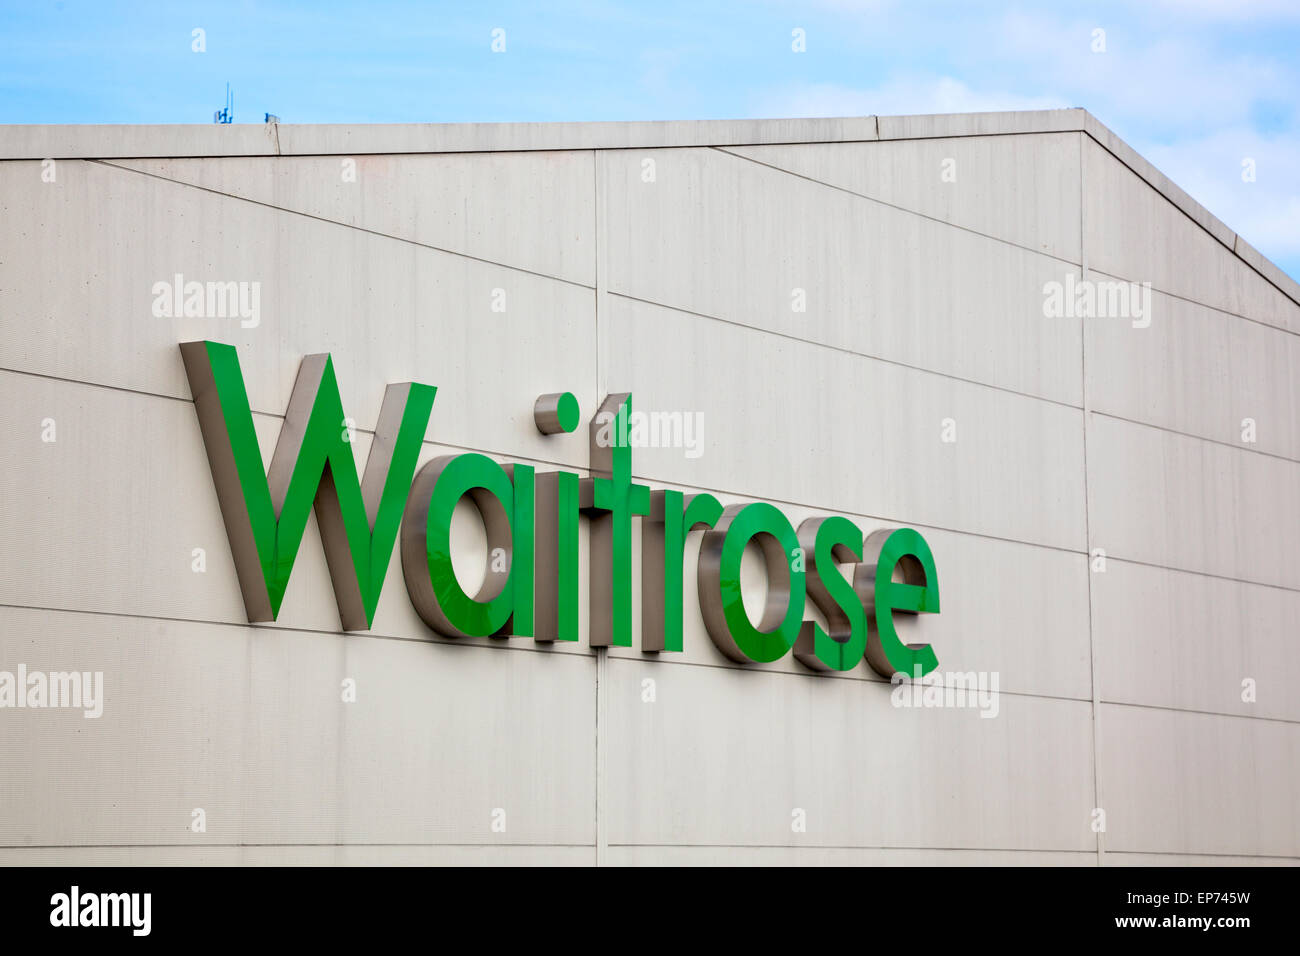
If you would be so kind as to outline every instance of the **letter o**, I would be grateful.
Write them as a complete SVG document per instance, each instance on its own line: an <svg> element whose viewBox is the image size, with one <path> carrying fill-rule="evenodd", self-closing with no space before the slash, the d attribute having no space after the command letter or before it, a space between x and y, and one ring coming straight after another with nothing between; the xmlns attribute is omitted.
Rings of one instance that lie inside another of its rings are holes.
<svg viewBox="0 0 1300 956"><path fill-rule="evenodd" d="M706 628L717 648L732 660L766 662L777 661L793 647L801 627L806 597L806 573L791 569L791 553L800 545L794 528L781 511L769 503L727 506L715 527L704 535L697 571L698 589ZM752 625L743 603L739 577L744 550L751 539L757 539L763 554L768 581L767 594L759 626Z"/></svg>

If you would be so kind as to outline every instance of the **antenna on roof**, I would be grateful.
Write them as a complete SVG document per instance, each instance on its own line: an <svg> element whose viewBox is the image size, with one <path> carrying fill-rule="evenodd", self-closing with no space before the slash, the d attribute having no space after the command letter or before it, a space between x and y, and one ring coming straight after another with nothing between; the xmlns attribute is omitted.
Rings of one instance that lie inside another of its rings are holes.
<svg viewBox="0 0 1300 956"><path fill-rule="evenodd" d="M224 108L214 112L213 118L213 122L217 124L229 124L233 123L233 95L230 89L229 83L227 83L226 104Z"/></svg>

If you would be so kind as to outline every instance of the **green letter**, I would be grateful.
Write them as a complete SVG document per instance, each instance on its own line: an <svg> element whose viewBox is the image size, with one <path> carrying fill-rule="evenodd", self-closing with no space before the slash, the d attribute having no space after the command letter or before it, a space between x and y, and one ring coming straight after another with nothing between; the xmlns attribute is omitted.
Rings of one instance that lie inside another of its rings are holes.
<svg viewBox="0 0 1300 956"><path fill-rule="evenodd" d="M250 622L276 619L313 502L344 630L370 628L396 537L404 503L435 398L436 388L413 383L387 387L366 468L360 485L331 358L327 353L303 358L268 474L264 470L245 386L234 346L198 340L180 346Z"/></svg>
<svg viewBox="0 0 1300 956"><path fill-rule="evenodd" d="M686 535L696 527L709 528L716 524L724 509L712 494L692 494L688 501L680 490L652 491L649 520L642 523L642 651L683 651L683 551Z"/></svg>
<svg viewBox="0 0 1300 956"><path fill-rule="evenodd" d="M731 505L725 509L714 530L705 533L697 573L702 612L710 636L721 651L733 660L767 662L779 660L793 645L800 631L806 596L805 571L791 568L792 557L799 544L795 531L783 514L771 504L759 502L746 505ZM750 622L742 600L740 573L743 554L749 541L757 537L764 555L768 579L767 598L758 628Z"/></svg>
<svg viewBox="0 0 1300 956"><path fill-rule="evenodd" d="M532 537L533 467L514 464L509 472L495 461L476 452L436 458L427 463L415 477L402 526L402 567L413 606L430 627L448 636L507 636L512 628L519 637L532 633L533 573ZM453 567L450 546L450 522L457 503L468 493L483 520L487 539L487 572L478 594L471 598L461 589ZM504 568L494 568L498 550L505 558Z"/></svg>
<svg viewBox="0 0 1300 956"><path fill-rule="evenodd" d="M895 673L902 673L911 678L931 672L938 666L937 657L929 644L905 645L897 634L893 613L940 613L938 579L929 545L918 531L910 528L874 531L866 540L866 553L877 555L875 565L859 564L855 572L855 588L873 610L866 653L867 662L881 675L892 678ZM902 570L904 583L893 582L895 567Z"/></svg>
<svg viewBox="0 0 1300 956"><path fill-rule="evenodd" d="M845 671L854 668L863 658L867 640L867 625L864 607L851 582L840 573L835 562L860 562L863 554L863 534L848 518L836 516L824 518L807 518L799 526L799 540L808 561L808 595L827 620L829 633L813 620L803 622L794 650L795 657L811 669Z"/></svg>
<svg viewBox="0 0 1300 956"><path fill-rule="evenodd" d="M608 395L590 424L590 468L598 477L583 479L582 505L591 515L590 574L590 646L631 646L632 619L631 544L631 517L649 513L649 490L647 486L631 483L632 455L628 434L631 394Z"/></svg>
<svg viewBox="0 0 1300 956"><path fill-rule="evenodd" d="M575 474L563 471L543 473L536 476L537 509L536 524L536 545L538 557L536 572L536 641L577 641L579 637L578 610L579 508L579 477Z"/></svg>

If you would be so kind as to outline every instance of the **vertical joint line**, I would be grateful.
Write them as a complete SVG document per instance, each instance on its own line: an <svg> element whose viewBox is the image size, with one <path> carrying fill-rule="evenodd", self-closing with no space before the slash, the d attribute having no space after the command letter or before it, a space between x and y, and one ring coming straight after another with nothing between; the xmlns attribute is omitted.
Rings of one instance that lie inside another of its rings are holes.
<svg viewBox="0 0 1300 956"><path fill-rule="evenodd" d="M595 350L596 406L604 399L606 369L603 351L606 337L601 333L605 315L604 305L603 228L604 206L600 183L600 151L592 148L593 180L593 222L594 290L593 294ZM595 854L597 867L606 865L607 836L604 818L605 812L605 750L602 739L606 721L607 672L607 648L595 647L596 708L595 719Z"/></svg>
<svg viewBox="0 0 1300 956"><path fill-rule="evenodd" d="M1080 330L1083 478L1085 515L1085 571L1087 577L1091 701L1091 725L1094 792L1094 807L1105 813L1100 782L1099 747L1099 711L1100 699L1097 678L1097 656L1094 630L1092 550L1087 432L1090 418L1087 383L1087 318L1080 316ZM1088 274L1086 247L1086 194L1084 178L1085 159L1084 150L1086 133L1078 132L1080 236L1080 280L1086 282ZM1096 833L1096 851L1098 866L1104 865L1105 829Z"/></svg>

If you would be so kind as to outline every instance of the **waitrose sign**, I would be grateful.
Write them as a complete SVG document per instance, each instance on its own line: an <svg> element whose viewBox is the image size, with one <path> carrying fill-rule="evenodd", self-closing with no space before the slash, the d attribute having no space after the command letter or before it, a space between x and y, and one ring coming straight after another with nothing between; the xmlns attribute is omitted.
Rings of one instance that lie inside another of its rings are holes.
<svg viewBox="0 0 1300 956"><path fill-rule="evenodd" d="M653 489L632 480L631 394L610 394L590 422L590 476L497 462L476 452L435 458L415 472L437 390L415 382L387 386L364 474L358 475L333 365L329 354L307 355L301 365L269 471L264 468L237 351L230 345L198 340L180 346L250 622L276 619L311 511L314 507L344 630L369 629L398 535L403 573L412 604L429 627L446 636L512 636L546 642L578 640L580 519L590 522L590 645L632 646L632 520L641 519L641 650L657 652L683 650L684 544L691 530L705 529L695 576L706 631L720 650L735 661L772 662L789 653L814 670L849 670L864 658L882 676L928 674L938 663L929 644L905 644L897 631L897 615L940 612L935 560L922 534L911 528L878 530L867 536L844 516L809 518L796 527L771 503L723 504L712 494ZM453 567L449 532L453 511L464 497L473 502L482 519L495 569L473 596L462 589ZM741 559L751 541L760 548L769 580L759 624L752 623L741 599ZM551 431L572 431L577 425L577 405L567 396L538 406ZM810 603L827 624L804 619Z"/></svg>

